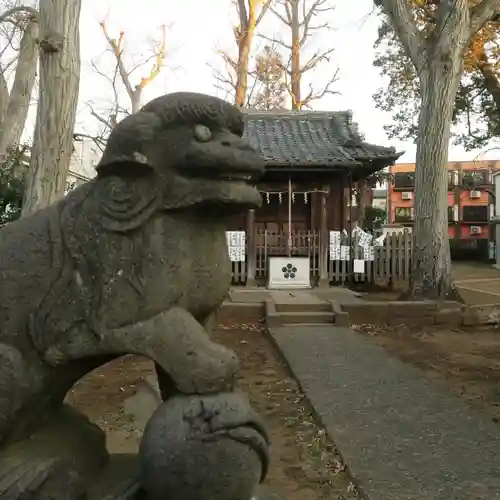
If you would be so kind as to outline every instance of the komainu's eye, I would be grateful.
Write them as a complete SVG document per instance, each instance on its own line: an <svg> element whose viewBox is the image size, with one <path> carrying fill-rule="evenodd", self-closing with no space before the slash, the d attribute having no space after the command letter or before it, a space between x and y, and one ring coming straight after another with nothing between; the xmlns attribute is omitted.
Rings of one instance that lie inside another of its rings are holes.
<svg viewBox="0 0 500 500"><path fill-rule="evenodd" d="M195 126L194 131L195 136L198 141L202 142L206 142L210 140L212 136L212 131L207 126L200 124L199 124Z"/></svg>

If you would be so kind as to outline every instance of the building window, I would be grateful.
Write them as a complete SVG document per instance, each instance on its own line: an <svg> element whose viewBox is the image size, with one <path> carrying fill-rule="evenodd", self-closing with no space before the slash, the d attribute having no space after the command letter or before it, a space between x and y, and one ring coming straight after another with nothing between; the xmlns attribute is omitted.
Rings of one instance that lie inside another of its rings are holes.
<svg viewBox="0 0 500 500"><path fill-rule="evenodd" d="M488 184L488 172L484 170L479 170L477 171L467 171L463 172L462 176L463 180L462 182L465 188L472 188L479 185Z"/></svg>
<svg viewBox="0 0 500 500"><path fill-rule="evenodd" d="M455 222L454 217L454 206L448 206L448 222L450 223Z"/></svg>
<svg viewBox="0 0 500 500"><path fill-rule="evenodd" d="M415 174L412 172L408 173L398 173L394 174L394 189L405 190L410 190L414 189L415 181Z"/></svg>
<svg viewBox="0 0 500 500"><path fill-rule="evenodd" d="M488 221L488 206L464 206L462 209L462 220L465 222L484 222Z"/></svg>
<svg viewBox="0 0 500 500"><path fill-rule="evenodd" d="M395 222L409 222L413 221L413 208L409 207L396 207L395 210Z"/></svg>
<svg viewBox="0 0 500 500"><path fill-rule="evenodd" d="M457 172L455 171L448 171L447 175L448 177L448 187L449 189L453 189L456 185L457 176Z"/></svg>

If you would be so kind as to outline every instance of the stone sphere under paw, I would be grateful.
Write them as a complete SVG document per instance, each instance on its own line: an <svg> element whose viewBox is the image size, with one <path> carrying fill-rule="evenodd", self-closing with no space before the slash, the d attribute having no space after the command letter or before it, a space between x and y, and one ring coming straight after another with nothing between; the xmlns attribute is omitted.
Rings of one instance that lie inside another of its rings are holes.
<svg viewBox="0 0 500 500"><path fill-rule="evenodd" d="M148 495L148 500L247 500L251 499L259 482L266 476L268 463L267 436L261 423L244 396L236 393L226 393L208 396L177 396L161 404L150 419L144 433L139 450L141 482Z"/></svg>

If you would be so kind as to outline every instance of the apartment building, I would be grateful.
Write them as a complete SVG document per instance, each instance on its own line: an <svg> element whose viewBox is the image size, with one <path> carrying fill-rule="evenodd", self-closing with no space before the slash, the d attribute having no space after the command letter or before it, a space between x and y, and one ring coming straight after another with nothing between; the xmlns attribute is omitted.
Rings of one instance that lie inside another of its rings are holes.
<svg viewBox="0 0 500 500"><path fill-rule="evenodd" d="M486 247L490 237L489 222L495 211L493 185L493 175L500 170L500 161L494 160L477 161L451 162L447 164L448 176L448 233L451 240L457 245L464 248L473 248ZM389 223L409 226L413 224L414 216L413 204L414 200L414 194L415 164L406 163L395 165L389 168L388 194L387 199L388 205L387 209Z"/></svg>

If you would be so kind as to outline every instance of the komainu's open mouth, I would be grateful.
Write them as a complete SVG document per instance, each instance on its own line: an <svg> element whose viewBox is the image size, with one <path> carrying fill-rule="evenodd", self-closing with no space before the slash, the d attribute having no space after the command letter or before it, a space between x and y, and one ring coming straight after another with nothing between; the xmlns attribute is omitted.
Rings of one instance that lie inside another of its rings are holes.
<svg viewBox="0 0 500 500"><path fill-rule="evenodd" d="M179 199L183 194L183 204L201 207L206 214L214 212L218 214L232 215L261 207L262 199L256 185L264 173L264 161L261 155L249 147L238 147L224 146L222 142L218 145L212 144L203 149L198 147L187 153L182 164L177 165L176 172L180 181L173 195Z"/></svg>
<svg viewBox="0 0 500 500"><path fill-rule="evenodd" d="M239 173L231 173L227 172L229 173L220 173L219 178L225 181L241 181L246 182L251 184L253 180L253 184L254 183L256 182L256 177L249 174Z"/></svg>
<svg viewBox="0 0 500 500"><path fill-rule="evenodd" d="M202 179L209 181L218 181L243 182L255 185L262 174L262 170L257 168L255 169L239 169L236 167L221 168L221 167L191 167L182 173L187 177Z"/></svg>

